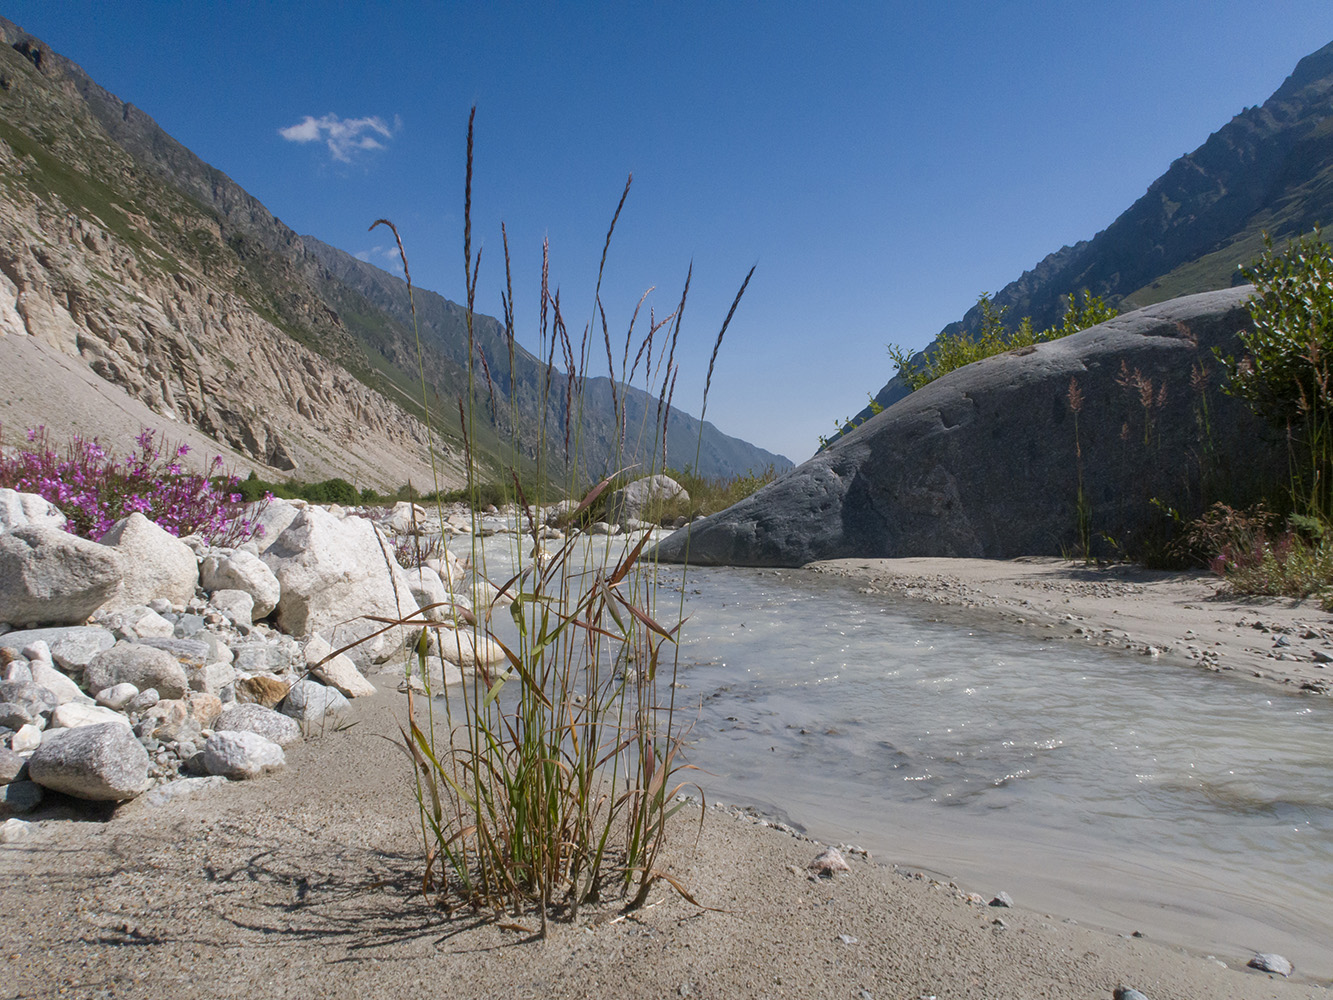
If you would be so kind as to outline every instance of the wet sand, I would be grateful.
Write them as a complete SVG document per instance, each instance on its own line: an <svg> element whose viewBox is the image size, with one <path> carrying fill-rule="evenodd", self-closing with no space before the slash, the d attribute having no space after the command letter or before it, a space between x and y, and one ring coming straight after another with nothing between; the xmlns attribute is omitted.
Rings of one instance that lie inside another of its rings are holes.
<svg viewBox="0 0 1333 1000"><path fill-rule="evenodd" d="M1141 655L1252 679L1265 683L1327 696L1333 689L1333 617L1313 602L1279 598L1250 598L1227 594L1219 578L1204 572L1174 573L1148 570L1132 565L1089 566L1049 557L1027 557L1013 560L923 558L830 560L808 564L805 571L850 578L865 592L888 594L920 603L926 616L1015 630L1047 640L1081 642L1126 649Z"/></svg>

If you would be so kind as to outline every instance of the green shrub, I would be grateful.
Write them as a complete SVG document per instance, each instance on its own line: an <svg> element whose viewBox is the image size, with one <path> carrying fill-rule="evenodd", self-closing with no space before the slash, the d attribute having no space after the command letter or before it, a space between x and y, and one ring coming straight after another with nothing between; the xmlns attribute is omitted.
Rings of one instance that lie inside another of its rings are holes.
<svg viewBox="0 0 1333 1000"><path fill-rule="evenodd" d="M1270 238L1265 234L1265 250L1242 274L1257 287L1250 302L1251 328L1238 334L1245 351L1240 357L1221 357L1227 373L1226 392L1247 401L1255 413L1278 427L1287 427L1290 444L1292 504L1297 512L1328 524L1333 517L1333 426L1329 425L1333 410L1333 253L1317 228L1313 233L1289 243L1285 251L1275 252Z"/></svg>
<svg viewBox="0 0 1333 1000"><path fill-rule="evenodd" d="M1007 331L1004 322L1005 307L996 308L987 294L983 293L977 302L982 312L980 329L975 336L965 332L940 335L928 352L923 366L914 365L912 351L897 345L888 345L888 352L897 369L897 375L915 390L964 365L1011 350L1065 337L1115 317L1119 309L1107 306L1101 298L1084 289L1081 306L1076 295L1069 297L1061 324L1042 331L1034 330L1030 317L1025 317L1013 331Z"/></svg>

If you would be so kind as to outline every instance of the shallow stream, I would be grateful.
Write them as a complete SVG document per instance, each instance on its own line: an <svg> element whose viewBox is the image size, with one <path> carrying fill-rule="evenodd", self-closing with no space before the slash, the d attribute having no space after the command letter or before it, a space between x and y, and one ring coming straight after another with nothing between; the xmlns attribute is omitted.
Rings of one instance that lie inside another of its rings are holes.
<svg viewBox="0 0 1333 1000"><path fill-rule="evenodd" d="M691 569L679 682L698 712L692 755L708 798L754 807L826 841L856 843L884 862L942 874L987 897L1006 889L1018 904L1124 933L1138 932L1241 964L1256 950L1284 953L1304 974L1333 979L1333 705L1326 699L1279 693L1260 685L1114 651L927 622L919 611L800 570Z"/></svg>
<svg viewBox="0 0 1333 1000"><path fill-rule="evenodd" d="M1136 932L1241 966L1256 950L1285 954L1305 976L1333 980L1333 702L1112 650L929 621L919 607L860 592L850 582L799 571L690 568L685 585L685 616L677 693L682 719L692 723L690 760L708 800L747 806L826 842L859 844L879 861L933 874L989 898L1003 889L1021 906L1126 934ZM670 622L678 611L680 570L663 568L658 618ZM510 560L487 544L490 576L502 579Z"/></svg>

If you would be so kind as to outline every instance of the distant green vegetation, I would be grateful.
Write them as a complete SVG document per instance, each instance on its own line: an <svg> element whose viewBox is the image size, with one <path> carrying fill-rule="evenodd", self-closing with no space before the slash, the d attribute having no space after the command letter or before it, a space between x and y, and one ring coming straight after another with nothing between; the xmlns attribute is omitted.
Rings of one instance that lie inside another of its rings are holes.
<svg viewBox="0 0 1333 1000"><path fill-rule="evenodd" d="M1077 295L1069 297L1061 325L1040 331L1035 330L1030 317L1024 317L1013 331L1007 330L1004 321L1005 307L996 308L987 292L977 299L982 312L980 331L974 336L966 332L940 335L928 350L923 365L914 364L912 352L900 345L888 344L888 352L897 369L896 374L914 391L947 373L970 363L1005 352L1064 337L1115 317L1120 310L1106 305L1102 298L1083 289L1081 307ZM834 420L836 432L831 438L819 437L821 449L857 427L864 420L849 418L845 421ZM870 416L877 415L883 408L872 396L869 404Z"/></svg>
<svg viewBox="0 0 1333 1000"><path fill-rule="evenodd" d="M964 331L938 336L921 365L914 364L912 352L898 345L888 345L888 354L897 367L897 375L914 391L952 371L976 361L1008 351L1062 338L1115 317L1120 311L1103 303L1103 299L1083 289L1081 306L1077 294L1069 297L1061 324L1041 331L1035 330L1030 317L1024 317L1013 331L1007 330L1004 321L1005 307L996 308L987 293L983 293L978 300L982 315L980 329L976 337Z"/></svg>

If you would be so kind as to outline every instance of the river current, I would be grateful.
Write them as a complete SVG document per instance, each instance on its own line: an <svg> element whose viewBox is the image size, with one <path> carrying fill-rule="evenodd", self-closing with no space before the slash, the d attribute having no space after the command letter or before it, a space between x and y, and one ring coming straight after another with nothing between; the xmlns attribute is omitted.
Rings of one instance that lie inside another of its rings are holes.
<svg viewBox="0 0 1333 1000"><path fill-rule="evenodd" d="M1240 965L1256 951L1282 952L1306 975L1333 980L1333 703L1123 652L927 620L919 608L860 591L850 582L798 571L692 567L685 578L683 626L676 694L681 718L689 724L691 773L708 799L749 807L827 842L857 843L881 862L934 874L987 897L1003 889L1021 906L1126 934L1135 932ZM663 568L657 606L661 620L673 620L681 597L680 570Z"/></svg>

